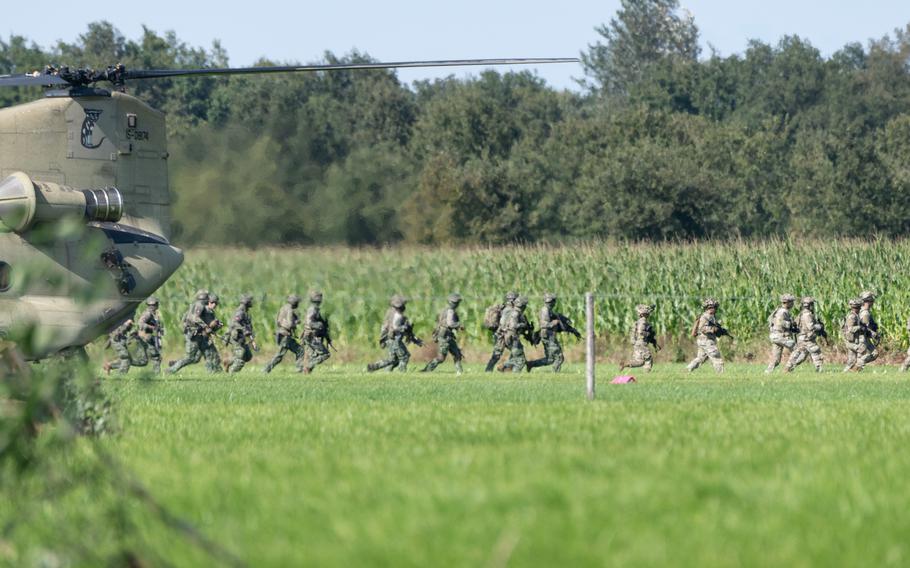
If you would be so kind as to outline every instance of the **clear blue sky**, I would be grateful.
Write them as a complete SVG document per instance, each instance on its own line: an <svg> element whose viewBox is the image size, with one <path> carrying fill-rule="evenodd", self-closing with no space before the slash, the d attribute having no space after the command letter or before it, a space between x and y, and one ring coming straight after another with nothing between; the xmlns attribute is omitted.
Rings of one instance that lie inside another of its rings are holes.
<svg viewBox="0 0 910 568"><path fill-rule="evenodd" d="M248 65L262 56L279 61L315 61L326 49L342 55L355 47L380 60L504 57L576 56L598 37L593 28L614 16L620 0L556 0L467 0L440 2L429 0L378 0L320 1L262 0L239 3L188 0L151 0L143 3L124 0L17 2L14 10L4 10L0 33L25 35L46 48L60 39L71 41L84 31L88 22L107 19L129 38L138 38L143 24L156 31L173 30L190 45L207 47L220 38L234 65ZM849 42L878 38L910 23L910 1L902 0L683 0L682 5L694 14L704 47L710 44L726 55L743 51L749 38L775 42L785 34L797 34L808 39L827 56ZM572 78L583 75L579 65L542 66L537 72L556 88L575 88ZM477 70L415 70L398 72L404 81L441 76L471 74Z"/></svg>

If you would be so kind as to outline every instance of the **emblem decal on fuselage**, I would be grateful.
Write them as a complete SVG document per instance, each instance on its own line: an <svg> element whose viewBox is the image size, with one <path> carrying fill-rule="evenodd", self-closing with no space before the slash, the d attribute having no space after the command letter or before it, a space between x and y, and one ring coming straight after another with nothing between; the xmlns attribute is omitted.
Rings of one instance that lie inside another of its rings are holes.
<svg viewBox="0 0 910 568"><path fill-rule="evenodd" d="M103 111L96 109L89 109L85 109L85 117L81 129L81 145L88 149L94 149L100 147L106 138L102 137L97 143L93 143L93 130Z"/></svg>

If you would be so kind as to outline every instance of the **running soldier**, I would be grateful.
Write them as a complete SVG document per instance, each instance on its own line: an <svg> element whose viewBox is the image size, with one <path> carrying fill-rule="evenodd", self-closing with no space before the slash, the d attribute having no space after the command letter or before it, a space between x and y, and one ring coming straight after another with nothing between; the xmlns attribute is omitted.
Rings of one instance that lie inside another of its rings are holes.
<svg viewBox="0 0 910 568"><path fill-rule="evenodd" d="M863 291L860 297L863 305L859 313L860 323L865 327L866 359L865 364L875 360L879 354L877 348L881 339L878 325L871 312L875 299L874 293L870 291Z"/></svg>
<svg viewBox="0 0 910 568"><path fill-rule="evenodd" d="M554 293L545 293L544 298L544 306L539 314L540 336L544 349L544 358L533 360L527 363L527 369L529 373L533 368L553 365L553 372L559 372L565 360L561 344L558 337L558 333L571 333L577 338L581 337L580 332L572 326L571 320L564 315L555 311L555 307L558 299Z"/></svg>
<svg viewBox="0 0 910 568"><path fill-rule="evenodd" d="M226 339L232 353L231 361L225 363L225 370L230 373L236 373L242 370L246 363L252 360L254 351L260 351L254 336L251 317L249 311L253 305L253 297L249 294L242 294L240 298L238 307L235 311L227 330Z"/></svg>
<svg viewBox="0 0 910 568"><path fill-rule="evenodd" d="M645 371L651 372L653 365L653 356L649 346L653 345L656 351L660 351L661 347L656 343L656 335L653 327L648 320L653 311L653 306L647 305L637 305L636 310L639 318L633 327L631 336L633 347L633 352L632 357L628 363L624 362L620 364L620 372L627 368L633 368L644 367Z"/></svg>
<svg viewBox="0 0 910 568"><path fill-rule="evenodd" d="M186 366L197 363L205 356L206 362L206 369L211 373L221 372L221 364L220 357L212 339L214 334L224 325L216 317L215 310L219 302L217 295L201 291L197 293L196 300L184 319L184 332L186 340L185 349L185 357L171 364L167 371L171 375Z"/></svg>
<svg viewBox="0 0 910 568"><path fill-rule="evenodd" d="M457 312L462 299L459 294L453 293L448 298L448 306L439 313L432 337L437 346L437 356L424 367L421 372L432 372L444 361L449 353L452 355L457 375L461 375L463 371L462 365L463 355L457 343L456 331L464 329Z"/></svg>
<svg viewBox="0 0 910 568"><path fill-rule="evenodd" d="M405 314L407 301L402 295L396 295L391 298L390 304L391 308L388 312L382 326L379 341L380 347L388 349L388 357L375 363L368 365L366 371L371 372L387 367L391 371L396 369L402 372L406 371L410 356L407 346L408 341L418 346L423 346L425 342L414 336L412 324Z"/></svg>
<svg viewBox="0 0 910 568"><path fill-rule="evenodd" d="M769 338L772 344L770 361L764 373L771 373L780 364L784 349L790 350L791 358L797 342L794 336L797 328L792 318L791 311L795 302L795 297L791 294L784 294L780 297L781 305L767 318L770 332Z"/></svg>
<svg viewBox="0 0 910 568"><path fill-rule="evenodd" d="M286 302L280 309L276 318L276 342L279 348L277 353L264 369L264 373L270 373L272 369L280 363L287 352L291 351L295 357L295 364L298 372L303 372L304 352L296 338L296 329L299 324L299 315L297 311L300 301L300 297L294 293L286 297Z"/></svg>
<svg viewBox="0 0 910 568"><path fill-rule="evenodd" d="M823 324L817 317L814 311L815 305L815 298L805 296L802 300L802 309L798 317L797 324L798 331L796 347L793 351L785 367L785 372L791 372L810 356L817 372L822 370L823 359L820 347L817 342L818 337L827 338L827 333Z"/></svg>
<svg viewBox="0 0 910 568"><path fill-rule="evenodd" d="M151 362L153 367L153 372L158 375L161 371L161 339L164 329L159 319L158 314L159 302L156 297L152 296L146 300L147 308L145 312L141 315L137 323L137 342L144 359Z"/></svg>
<svg viewBox="0 0 910 568"><path fill-rule="evenodd" d="M136 337L136 326L133 318L129 318L109 334L109 342L111 347L118 356L118 360L116 363L116 368L121 375L127 374L131 366L141 367L147 365L147 359L144 359L145 353L141 350L134 354L130 352L129 347L130 341ZM109 374L115 364L110 362L105 362L103 366L105 372Z"/></svg>
<svg viewBox="0 0 910 568"><path fill-rule="evenodd" d="M305 315L302 339L307 357L303 372L307 374L311 373L315 367L330 358L329 346L332 342L328 320L322 316L320 309L323 298L323 294L319 291L311 291L309 295L310 304Z"/></svg>
<svg viewBox="0 0 910 568"><path fill-rule="evenodd" d="M506 347L499 327L504 313L509 309L514 308L514 303L518 295L516 292L511 291L506 293L502 304L495 304L487 308L484 318L484 326L491 331L493 342L493 351L484 372L492 372L502 357Z"/></svg>
<svg viewBox="0 0 910 568"><path fill-rule="evenodd" d="M725 335L730 336L729 332L724 328L716 318L716 314L719 304L717 300L710 298L704 300L703 305L705 311L697 319L693 327L691 334L696 340L698 351L696 358L687 365L688 372L692 372L709 358L716 372L720 373L724 371L723 359L717 345L718 338Z"/></svg>
<svg viewBox="0 0 910 568"><path fill-rule="evenodd" d="M523 296L518 296L514 302L514 306L503 311L499 328L505 347L509 350L510 356L506 363L499 366L498 370L504 372L510 369L514 373L520 373L527 364L522 337L526 338L535 346L539 341L539 335L535 335L532 325L525 315L525 310L529 300Z"/></svg>
<svg viewBox="0 0 910 568"><path fill-rule="evenodd" d="M860 371L865 364L864 360L868 353L867 349L865 336L866 332L860 320L860 310L863 304L862 300L858 299L851 299L848 303L851 311L846 316L842 330L842 334L847 352L847 362L844 368L844 373L853 370Z"/></svg>

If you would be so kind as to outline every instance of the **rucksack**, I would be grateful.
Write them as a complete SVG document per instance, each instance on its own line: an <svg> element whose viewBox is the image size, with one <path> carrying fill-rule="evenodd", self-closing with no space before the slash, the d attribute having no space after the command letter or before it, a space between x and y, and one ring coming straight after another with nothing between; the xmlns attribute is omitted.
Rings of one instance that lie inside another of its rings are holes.
<svg viewBox="0 0 910 568"><path fill-rule="evenodd" d="M495 304L488 307L485 312L483 322L484 327L489 330L494 331L498 330L503 308L502 304Z"/></svg>

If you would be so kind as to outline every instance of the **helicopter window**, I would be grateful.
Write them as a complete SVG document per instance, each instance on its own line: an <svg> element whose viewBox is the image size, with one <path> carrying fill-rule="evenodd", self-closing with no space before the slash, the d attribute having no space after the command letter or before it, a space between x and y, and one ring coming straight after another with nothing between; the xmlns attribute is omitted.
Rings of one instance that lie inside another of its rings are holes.
<svg viewBox="0 0 910 568"><path fill-rule="evenodd" d="M11 268L9 264L5 262L0 261L0 292L4 292L10 289L11 283Z"/></svg>

